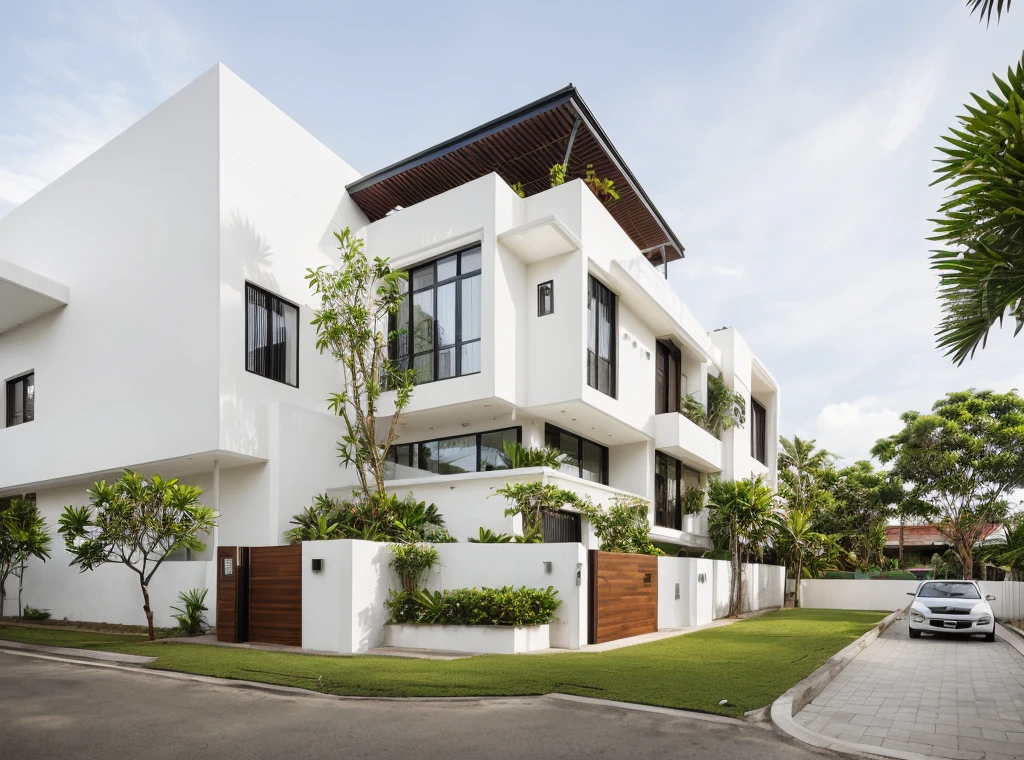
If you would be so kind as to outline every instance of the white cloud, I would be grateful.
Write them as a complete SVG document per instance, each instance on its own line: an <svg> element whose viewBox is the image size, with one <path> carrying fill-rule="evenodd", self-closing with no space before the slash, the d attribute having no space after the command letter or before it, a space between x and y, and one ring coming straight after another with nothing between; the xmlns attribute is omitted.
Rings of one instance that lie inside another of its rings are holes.
<svg viewBox="0 0 1024 760"><path fill-rule="evenodd" d="M870 397L850 402L829 403L819 412L811 428L798 434L803 437L816 439L818 446L827 449L842 459L844 464L850 464L856 460L870 458L869 451L877 439L896 433L903 427L898 412L888 408L880 408L878 399Z"/></svg>

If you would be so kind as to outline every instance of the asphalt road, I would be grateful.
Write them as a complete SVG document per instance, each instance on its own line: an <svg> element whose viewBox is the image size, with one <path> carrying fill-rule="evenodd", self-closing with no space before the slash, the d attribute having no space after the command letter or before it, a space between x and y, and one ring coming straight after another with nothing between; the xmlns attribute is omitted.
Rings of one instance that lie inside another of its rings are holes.
<svg viewBox="0 0 1024 760"><path fill-rule="evenodd" d="M797 743L766 725L723 724L665 714L578 703L546 697L452 702L339 700L280 695L15 655L0 652L0 758L151 760L285 758L417 758L423 760L465 758L691 758L733 760L797 760L841 757Z"/></svg>

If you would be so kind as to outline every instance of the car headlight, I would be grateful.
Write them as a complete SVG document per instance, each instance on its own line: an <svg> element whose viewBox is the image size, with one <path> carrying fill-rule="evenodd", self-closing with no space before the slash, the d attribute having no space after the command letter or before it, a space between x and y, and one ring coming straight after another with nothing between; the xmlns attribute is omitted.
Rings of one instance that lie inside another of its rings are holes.
<svg viewBox="0 0 1024 760"><path fill-rule="evenodd" d="M976 624L979 625L986 625L992 623L992 618L988 615L983 615L977 619Z"/></svg>
<svg viewBox="0 0 1024 760"><path fill-rule="evenodd" d="M921 623L925 621L925 617L920 613L916 611L911 611L910 616L911 620L917 623Z"/></svg>

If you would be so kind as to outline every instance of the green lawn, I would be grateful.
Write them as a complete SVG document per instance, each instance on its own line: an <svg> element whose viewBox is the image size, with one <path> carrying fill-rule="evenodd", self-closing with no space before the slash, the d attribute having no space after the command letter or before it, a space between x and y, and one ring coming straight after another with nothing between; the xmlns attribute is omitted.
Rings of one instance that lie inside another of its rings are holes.
<svg viewBox="0 0 1024 760"><path fill-rule="evenodd" d="M765 706L883 618L886 613L825 610L784 610L696 633L601 653L573 653L542 655L492 655L449 661L416 660L375 656L327 657L188 644L139 642L139 637L0 627L0 638L33 643L111 650L158 657L152 668L310 688L323 676L324 690L332 694L393 697L434 696L532 695L555 692L732 715ZM718 706L721 699L729 699L729 706Z"/></svg>

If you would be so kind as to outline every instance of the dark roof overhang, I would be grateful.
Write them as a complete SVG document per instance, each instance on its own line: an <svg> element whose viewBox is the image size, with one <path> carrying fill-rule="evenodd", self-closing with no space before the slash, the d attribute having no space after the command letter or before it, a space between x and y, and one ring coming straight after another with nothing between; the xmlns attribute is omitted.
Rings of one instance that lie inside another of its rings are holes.
<svg viewBox="0 0 1024 760"><path fill-rule="evenodd" d="M620 199L607 204L608 211L638 247L654 263L682 258L684 249L572 84L503 116L368 175L346 186L349 194L372 222L381 219L398 206L405 208L495 171L509 185L521 182L527 196L550 188L550 167L563 162L571 141L566 179L583 178L588 165L592 165L598 177L612 180Z"/></svg>

